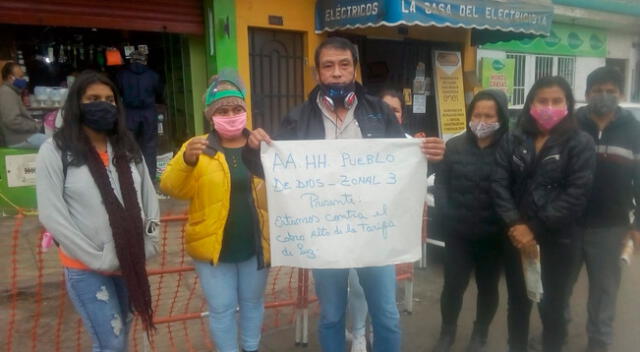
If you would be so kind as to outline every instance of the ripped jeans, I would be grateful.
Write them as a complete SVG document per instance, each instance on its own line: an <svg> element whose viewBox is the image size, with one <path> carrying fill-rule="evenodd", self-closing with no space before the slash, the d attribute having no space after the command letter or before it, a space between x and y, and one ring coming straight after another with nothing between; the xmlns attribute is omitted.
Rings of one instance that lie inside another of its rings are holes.
<svg viewBox="0 0 640 352"><path fill-rule="evenodd" d="M67 292L76 310L83 320L85 328L92 338L92 352L127 352L128 334L131 326L132 318L129 307L128 294L123 278L119 276L109 276L94 271L66 268L64 269Z"/></svg>

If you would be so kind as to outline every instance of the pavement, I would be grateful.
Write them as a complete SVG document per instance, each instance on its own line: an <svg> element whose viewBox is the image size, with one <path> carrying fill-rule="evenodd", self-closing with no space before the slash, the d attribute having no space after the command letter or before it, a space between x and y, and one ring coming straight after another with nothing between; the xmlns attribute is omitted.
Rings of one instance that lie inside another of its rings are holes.
<svg viewBox="0 0 640 352"><path fill-rule="evenodd" d="M438 337L440 326L440 315L439 300L443 282L443 271L437 253L433 253L429 266L425 269L415 270L414 309L412 314L402 313L401 318L403 337L403 351L430 352ZM620 290L617 317L615 325L616 337L610 352L640 352L640 258L637 254L631 266L623 268L623 280ZM586 321L587 280L584 268L575 288L571 303L572 321L570 327L568 343L565 352L585 352L587 340L585 331ZM307 347L294 346L294 330L290 328L269 332L262 338L261 352L312 352L321 351L317 337L317 314L310 318L309 343ZM452 352L460 352L464 351L472 329L475 313L475 300L476 292L475 283L472 279L465 295L464 302L459 321L458 336ZM500 305L490 331L488 346L488 352L506 352L507 331L506 322L506 290L504 278L500 284ZM542 330L537 310L533 309L531 319L531 336L539 335Z"/></svg>
<svg viewBox="0 0 640 352"><path fill-rule="evenodd" d="M40 256L37 251L39 226L35 217L27 217L18 229L19 237L11 237L19 220L4 217L0 222L0 351L6 347L14 351L24 350L20 346L30 346L32 350L83 350L82 346L88 347L88 335L84 332L76 314L68 303L63 289L60 267L55 250ZM415 270L414 279L413 314L402 313L403 351L429 352L437 340L440 327L440 315L439 300L443 282L440 249L430 246L428 268ZM624 268L618 303L618 314L615 326L616 335L611 352L640 352L640 256L636 254L631 265ZM293 316L293 308L268 309L260 352L320 352L317 336L318 303L312 306L310 320L309 343L306 347L294 345L295 330L290 323ZM167 274L165 281L156 277L152 283L154 288L161 288L158 315L165 316L205 309L200 292L193 273ZM164 324L158 330L156 351L211 351L205 319L197 319L186 323ZM584 269L575 288L571 304L572 317L567 352L583 352L587 341L585 332L586 318L587 281ZM166 255L155 259L151 266L156 267L160 261L169 268L190 263L181 250L181 229L177 224L166 227L167 238L164 244ZM475 284L472 280L466 293L459 321L458 338L452 352L463 351L469 338L475 314ZM490 331L488 352L506 352L506 287L503 279L500 284L501 302ZM274 268L272 274L271 295L283 293L278 299L287 299L295 285L295 277L290 270ZM173 201L162 201L163 213L181 214L186 204ZM539 335L542 327L535 309L532 314L532 335ZM15 284L17 292L13 295L11 289ZM404 299L400 288L399 299Z"/></svg>

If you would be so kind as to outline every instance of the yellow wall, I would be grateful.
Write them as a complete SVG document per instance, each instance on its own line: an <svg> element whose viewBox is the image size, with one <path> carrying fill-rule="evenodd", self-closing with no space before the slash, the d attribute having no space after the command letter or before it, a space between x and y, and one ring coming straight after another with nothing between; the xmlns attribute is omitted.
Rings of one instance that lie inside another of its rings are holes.
<svg viewBox="0 0 640 352"><path fill-rule="evenodd" d="M275 30L285 30L301 32L304 36L305 64L304 81L305 95L311 91L315 85L315 80L313 76L313 63L314 51L325 36L314 34L315 16L315 0L236 0L237 41L238 47L238 70L246 86L250 88L249 37L249 27L267 28ZM282 16L284 26L268 25L268 15ZM247 110L251 112L251 91L247 88Z"/></svg>

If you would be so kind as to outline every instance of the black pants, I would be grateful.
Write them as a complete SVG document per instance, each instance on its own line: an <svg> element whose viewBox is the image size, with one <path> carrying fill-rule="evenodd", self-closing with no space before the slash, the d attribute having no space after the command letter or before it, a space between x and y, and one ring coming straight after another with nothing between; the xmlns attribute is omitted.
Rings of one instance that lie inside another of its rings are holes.
<svg viewBox="0 0 640 352"><path fill-rule="evenodd" d="M486 338L489 326L495 315L499 300L498 284L500 276L502 256L502 247L500 238L492 238L475 240L462 238L458 236L449 236L446 241L445 254L445 270L444 285L441 297L442 328L444 332L455 333L458 317L461 309L464 293L467 287L472 271L475 271L476 284L478 289L476 316L474 332Z"/></svg>
<svg viewBox="0 0 640 352"><path fill-rule="evenodd" d="M538 307L543 327L543 352L550 352L561 351L567 336L568 321L566 311L568 307L571 293L571 275L577 253L577 244L570 240L540 241L541 278L544 292L543 298ZM530 314L532 303L528 298L520 253L505 237L505 275L508 291L508 325L509 345L511 351L526 351L528 342Z"/></svg>
<svg viewBox="0 0 640 352"><path fill-rule="evenodd" d="M148 109L127 109L127 126L133 135L144 157L152 181L156 182L156 169L158 129L158 118L156 108L150 108Z"/></svg>

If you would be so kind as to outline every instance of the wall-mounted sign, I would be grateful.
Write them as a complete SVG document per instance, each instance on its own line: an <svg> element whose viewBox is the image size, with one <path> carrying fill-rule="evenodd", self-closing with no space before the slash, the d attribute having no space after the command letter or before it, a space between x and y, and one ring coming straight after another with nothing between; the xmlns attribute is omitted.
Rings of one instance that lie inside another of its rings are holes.
<svg viewBox="0 0 640 352"><path fill-rule="evenodd" d="M446 141L457 134L466 130L466 117L461 58L460 52L450 51L434 51L433 60L435 83L436 97L440 135Z"/></svg>
<svg viewBox="0 0 640 352"><path fill-rule="evenodd" d="M11 188L15 187L32 186L36 185L36 170L35 163L37 154L32 154L10 155L5 156L7 185Z"/></svg>
<svg viewBox="0 0 640 352"><path fill-rule="evenodd" d="M595 57L607 57L607 32L603 30L592 28L577 26L558 24L553 24L549 37L543 38L517 40L483 45L481 49L495 49L507 51L559 55Z"/></svg>
<svg viewBox="0 0 640 352"><path fill-rule="evenodd" d="M482 87L485 89L496 89L504 91L510 98L513 91L515 68L515 59L505 59L483 58L482 61L481 71L482 75Z"/></svg>

